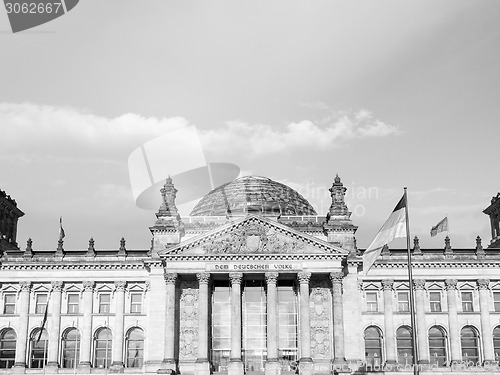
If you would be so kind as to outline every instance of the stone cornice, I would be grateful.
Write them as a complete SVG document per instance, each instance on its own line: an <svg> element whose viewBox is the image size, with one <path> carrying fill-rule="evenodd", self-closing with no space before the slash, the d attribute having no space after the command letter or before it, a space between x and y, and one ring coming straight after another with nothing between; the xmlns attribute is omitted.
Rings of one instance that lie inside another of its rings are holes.
<svg viewBox="0 0 500 375"><path fill-rule="evenodd" d="M243 261L255 261L259 260L266 261L295 260L299 261L302 260L317 260L321 261L342 259L344 256L337 256L334 254L280 254L276 253L268 254L258 253L260 254L205 254L201 255L191 254L168 255L168 262L183 261L236 261L234 260Z"/></svg>
<svg viewBox="0 0 500 375"><path fill-rule="evenodd" d="M93 263L72 263L55 262L51 263L4 263L0 266L0 270L73 270L111 270L122 269L126 270L137 269L145 269L145 266L143 262L133 263L124 262L104 263L97 262Z"/></svg>

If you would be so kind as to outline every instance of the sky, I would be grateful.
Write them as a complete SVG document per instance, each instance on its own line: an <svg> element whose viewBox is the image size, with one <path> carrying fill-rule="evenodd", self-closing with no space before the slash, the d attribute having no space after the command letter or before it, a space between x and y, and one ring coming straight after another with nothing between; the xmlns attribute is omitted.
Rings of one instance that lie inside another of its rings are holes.
<svg viewBox="0 0 500 375"><path fill-rule="evenodd" d="M125 237L128 249L149 248L155 209L140 209L135 202L129 171L129 155L147 143L180 129L195 128L198 135L195 146L200 145L206 162L232 163L240 168L242 175L262 175L291 186L309 200L319 215L325 215L331 202L328 190L337 172L347 188L346 199L357 229L357 246L366 248L403 194L403 187L408 186L411 235L418 235L423 248L444 248L444 234L430 238L429 229L447 215L452 248L473 248L478 234L486 247L491 239L488 217L481 212L500 189L498 174L498 147L500 108L500 2L484 0L406 1L178 1L84 0L64 16L36 28L13 34L5 11L0 9L0 188L12 196L25 214L18 224L18 241L22 249L30 236L35 250L56 249L59 231L59 216L63 217L65 249L86 249L91 236L97 249L118 249L121 236ZM165 153L156 155L163 171L173 170L195 157L189 152L167 152L175 146L166 140ZM196 200L179 206L182 215L188 215ZM405 246L397 241L391 247Z"/></svg>

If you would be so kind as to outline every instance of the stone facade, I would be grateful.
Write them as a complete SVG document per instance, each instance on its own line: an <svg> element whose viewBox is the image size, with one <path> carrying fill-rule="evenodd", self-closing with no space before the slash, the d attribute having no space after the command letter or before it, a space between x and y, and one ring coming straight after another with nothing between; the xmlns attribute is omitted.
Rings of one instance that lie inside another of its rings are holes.
<svg viewBox="0 0 500 375"><path fill-rule="evenodd" d="M176 189L169 178L161 191L161 204L152 227L152 246L141 250L127 250L124 238L116 251L98 250L91 238L86 249L69 251L64 249L62 239L57 250L41 251L28 239L25 251L15 246L3 247L0 269L0 373L156 373L252 375L269 375L402 372L410 374L412 359L406 250L386 248L367 276L362 273L361 250L356 248L355 236L356 229L344 200L345 189L337 175L331 189L332 203L327 216L281 214L299 210L291 206L287 197L294 197L302 210L308 207L297 193L282 196L279 201L280 213L271 202L259 201L261 195L252 193L248 213L239 200L238 215L180 217L175 206ZM420 249L418 239L414 239L413 268L418 360L423 373L440 372L497 374L500 370L496 364L500 355L500 249L491 245L483 250L480 238L471 249L455 249L447 237L442 249ZM222 207L211 207L211 200L199 203L199 209L230 212ZM498 213L490 207L484 211L491 217ZM275 186L266 180L266 194ZM252 178L255 190L261 180ZM240 185L228 191L242 191ZM244 179L233 183L243 185Z"/></svg>

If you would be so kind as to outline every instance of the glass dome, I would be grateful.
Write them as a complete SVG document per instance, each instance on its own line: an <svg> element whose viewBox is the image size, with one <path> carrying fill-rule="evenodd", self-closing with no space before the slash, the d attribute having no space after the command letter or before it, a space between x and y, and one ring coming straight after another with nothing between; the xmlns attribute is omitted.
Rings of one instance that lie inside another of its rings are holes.
<svg viewBox="0 0 500 375"><path fill-rule="evenodd" d="M218 187L211 191L199 201L190 214L192 216L218 216L251 214L278 215L316 215L315 210L305 198L293 189L285 185L264 177L256 176L246 176L234 180Z"/></svg>

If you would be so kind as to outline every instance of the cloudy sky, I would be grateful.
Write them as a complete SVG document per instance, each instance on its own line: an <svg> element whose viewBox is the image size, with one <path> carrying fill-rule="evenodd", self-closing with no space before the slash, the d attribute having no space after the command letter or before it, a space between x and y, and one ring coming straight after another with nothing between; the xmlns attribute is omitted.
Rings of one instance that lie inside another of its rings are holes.
<svg viewBox="0 0 500 375"><path fill-rule="evenodd" d="M97 249L118 249L120 237L125 236L128 248L148 248L151 239L148 227L154 223L154 211L136 207L129 177L128 156L144 143L175 130L195 126L206 161L238 164L244 174L263 175L293 187L308 199L322 216L331 202L326 190L338 172L348 189L347 198L358 233L358 246L366 248L408 185L412 235L419 235L422 246L443 248L443 235L430 239L429 228L448 214L453 247L474 247L477 234L490 243L489 219L481 212L500 189L498 174L498 147L500 108L500 2L496 1L256 1L165 1L85 0L63 17L36 28L12 35L6 12L0 10L0 188L15 198L26 215L19 222L18 241L23 249L28 236L34 240L34 249L54 249L57 245L59 216L63 215L66 249L86 248L89 237L94 237ZM186 154L162 159L167 169L190 158ZM181 214L188 215L194 202L181 206Z"/></svg>

